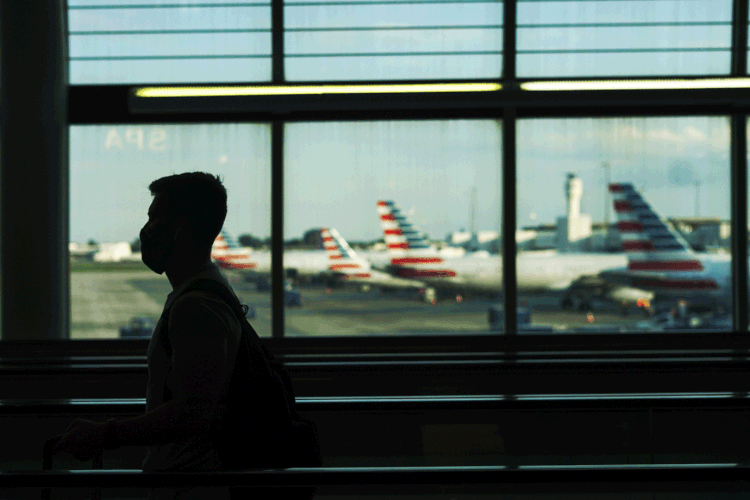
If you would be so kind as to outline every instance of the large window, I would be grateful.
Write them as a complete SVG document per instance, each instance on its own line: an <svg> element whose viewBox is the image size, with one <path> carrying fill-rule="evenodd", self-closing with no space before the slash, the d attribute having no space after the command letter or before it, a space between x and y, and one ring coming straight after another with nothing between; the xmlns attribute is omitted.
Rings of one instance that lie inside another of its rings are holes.
<svg viewBox="0 0 750 500"><path fill-rule="evenodd" d="M259 2L76 0L69 4L70 84L122 99L121 85L192 85L237 84L275 86L272 95L174 98L160 111L158 98L149 101L147 120L137 107L113 106L111 126L106 111L77 112L70 133L71 338L115 338L133 321L157 316L169 287L165 278L148 274L137 260L137 238L149 201L148 182L175 171L204 170L224 174L232 204L222 237L241 262L215 255L253 312L258 332L283 336L369 335L501 332L511 307L522 332L604 331L617 332L731 328L732 288L747 282L732 274L733 236L730 228L735 221L730 186L744 166L735 161L737 119L747 103L733 90L530 92L521 84L532 79L655 79L746 75L748 23L733 0L359 0ZM443 93L355 89L356 84L458 83L500 83L503 88L490 92ZM273 240L283 245L283 302L271 303L274 272L282 272L271 257ZM344 83L346 89L322 94L308 86ZM71 103L83 111L88 98L79 91ZM303 86L303 95L278 95ZM515 263L515 279L503 280ZM273 322L274 312L283 313L284 322Z"/></svg>
<svg viewBox="0 0 750 500"><path fill-rule="evenodd" d="M583 77L693 75L726 74L730 71L732 2L728 0L654 0L650 1L630 0L518 0L518 75L525 78L550 77Z"/></svg>
<svg viewBox="0 0 750 500"><path fill-rule="evenodd" d="M499 78L502 66L503 0L464 0L456 2L432 1L337 1L317 0L312 2L285 1L285 65L287 78L292 81L444 79Z"/></svg>
<svg viewBox="0 0 750 500"><path fill-rule="evenodd" d="M519 121L518 162L518 224L523 227L517 260L519 290L531 313L531 323L560 331L578 330L651 331L674 327L732 328L728 318L732 305L732 285L729 234L730 206L727 191L730 175L729 150L729 120L725 117L677 117L669 118L589 119L540 119ZM537 182L544 175L550 182Z"/></svg>
<svg viewBox="0 0 750 500"><path fill-rule="evenodd" d="M285 131L285 267L301 279L303 273L326 274L322 286L301 288L301 305L287 301L286 333L293 335L347 335L482 332L488 330L487 309L498 303L502 286L499 239L501 215L501 126L496 120L454 120L450 121L418 121L298 123L288 125ZM321 231L323 250L299 251L293 242L304 242L304 235ZM475 234L483 234L482 249L470 247Z"/></svg>
<svg viewBox="0 0 750 500"><path fill-rule="evenodd" d="M216 254L220 262L229 264L225 274L234 284L241 299L250 306L256 317L252 322L259 335L270 335L271 302L269 293L259 293L245 280L241 269L250 269L249 262L264 261L270 273L270 126L259 124L227 124L223 125L188 125L77 126L70 129L70 170L71 338L147 337L158 319L167 296L172 289L165 275L155 275L141 262L138 235L147 219L147 211L152 199L148 185L159 177L189 171L208 171L221 176L228 191L228 213L224 228L230 240L246 243L246 248L230 250L232 254L247 254L233 259L222 259L226 254Z"/></svg>
<svg viewBox="0 0 750 500"><path fill-rule="evenodd" d="M171 83L267 81L271 79L271 2L240 2L218 3L207 0L192 1L188 4L174 0L164 2L117 0L106 2L95 0L70 0L69 5L70 84Z"/></svg>

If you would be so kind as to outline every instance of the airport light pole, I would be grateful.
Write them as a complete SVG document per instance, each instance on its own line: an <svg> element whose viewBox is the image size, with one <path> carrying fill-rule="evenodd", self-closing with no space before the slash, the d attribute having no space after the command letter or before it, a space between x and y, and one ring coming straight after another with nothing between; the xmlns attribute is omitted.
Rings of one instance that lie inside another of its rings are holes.
<svg viewBox="0 0 750 500"><path fill-rule="evenodd" d="M605 250L608 249L610 230L609 197L610 172L610 163L606 161L602 162L602 167L605 172L605 193L604 208L605 240L604 242Z"/></svg>
<svg viewBox="0 0 750 500"><path fill-rule="evenodd" d="M694 181L695 187L695 217L699 217L700 213L700 197L699 199L701 182L700 180L696 180Z"/></svg>

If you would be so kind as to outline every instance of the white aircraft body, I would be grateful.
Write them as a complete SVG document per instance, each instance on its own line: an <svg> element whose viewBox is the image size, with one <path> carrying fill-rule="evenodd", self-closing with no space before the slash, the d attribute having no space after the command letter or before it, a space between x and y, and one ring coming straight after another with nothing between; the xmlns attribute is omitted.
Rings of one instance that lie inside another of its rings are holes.
<svg viewBox="0 0 750 500"><path fill-rule="evenodd" d="M240 247L226 231L222 230L215 240L212 250L211 257L221 267L228 270L249 271L264 275L271 275L271 251L254 252L250 249ZM329 259L325 250L293 250L283 252L283 267L286 272L293 271L297 276L306 277L312 277L329 271Z"/></svg>
<svg viewBox="0 0 750 500"><path fill-rule="evenodd" d="M502 258L482 252L472 253L456 258L443 258L428 246L426 240L413 226L395 203L391 201L379 201L377 205L386 244L391 254L390 271L400 277L418 279L438 288L486 293L498 293L502 291ZM546 252L520 252L517 257L517 289L521 292L534 292L565 291L581 276L594 276L602 271L627 265L627 257L623 254L599 253L562 253ZM620 285L612 288L603 298L623 303L653 298L653 293Z"/></svg>
<svg viewBox="0 0 750 500"><path fill-rule="evenodd" d="M414 280L400 278L374 268L368 260L358 256L336 229L329 229L325 228L320 230L324 247L328 255L329 263L329 270L339 279L367 286L374 286L394 288L407 288L416 289L425 287L424 283Z"/></svg>
<svg viewBox="0 0 750 500"><path fill-rule="evenodd" d="M631 183L610 184L609 189L613 196L615 209L618 219L618 226L628 260L627 264L618 268L602 272L601 276L609 282L651 291L662 297L688 298L694 301L707 301L731 307L731 256L724 254L696 254L679 233L667 226Z"/></svg>

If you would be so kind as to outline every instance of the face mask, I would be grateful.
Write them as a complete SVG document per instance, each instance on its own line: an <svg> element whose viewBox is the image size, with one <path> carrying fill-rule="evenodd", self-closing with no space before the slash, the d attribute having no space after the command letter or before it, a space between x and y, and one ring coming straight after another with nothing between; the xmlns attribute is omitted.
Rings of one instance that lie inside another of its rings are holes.
<svg viewBox="0 0 750 500"><path fill-rule="evenodd" d="M166 263L172 251L174 244L174 238L171 238L166 228L155 228L147 229L145 226L140 233L142 260L146 266L159 275L164 274Z"/></svg>

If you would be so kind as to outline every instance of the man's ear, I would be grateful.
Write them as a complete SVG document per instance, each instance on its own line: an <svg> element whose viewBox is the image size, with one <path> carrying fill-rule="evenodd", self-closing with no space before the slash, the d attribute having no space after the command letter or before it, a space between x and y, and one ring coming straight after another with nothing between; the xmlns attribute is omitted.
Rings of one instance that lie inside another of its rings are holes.
<svg viewBox="0 0 750 500"><path fill-rule="evenodd" d="M172 238L175 242L178 238L183 237L190 232L190 227L186 218L184 217L178 217L173 223L173 231Z"/></svg>

